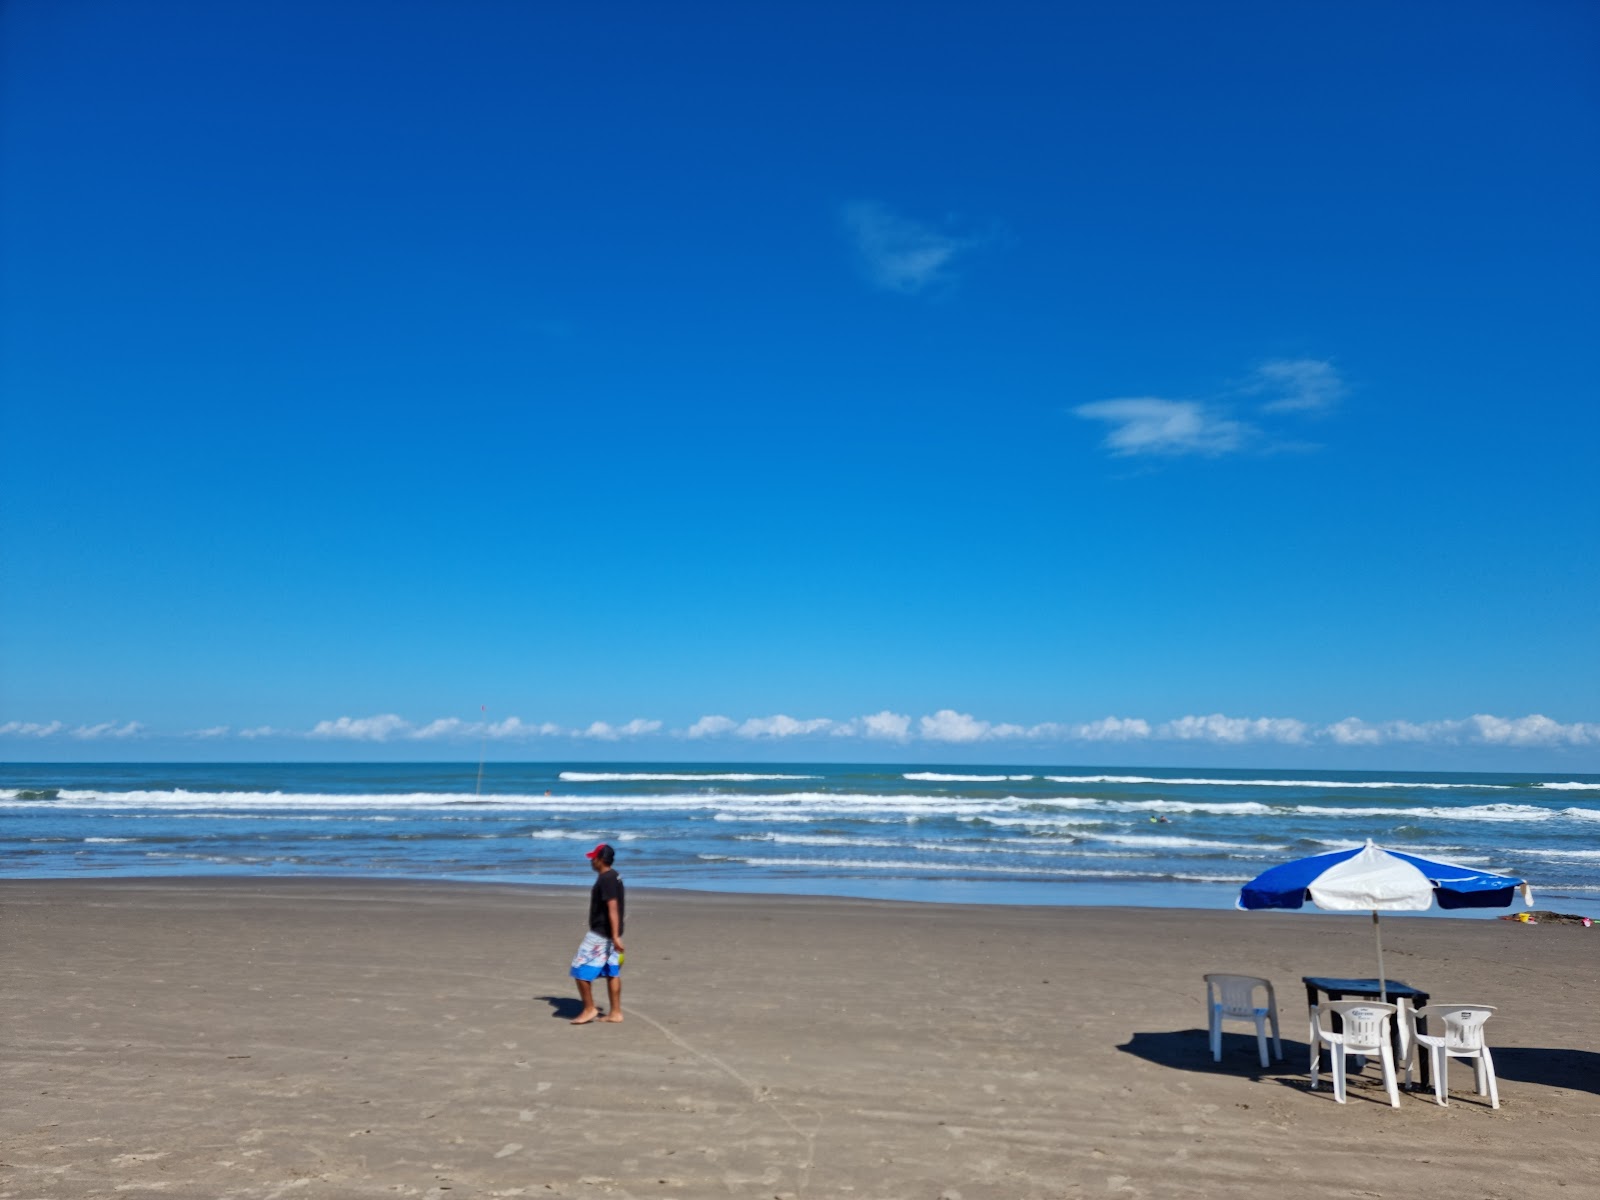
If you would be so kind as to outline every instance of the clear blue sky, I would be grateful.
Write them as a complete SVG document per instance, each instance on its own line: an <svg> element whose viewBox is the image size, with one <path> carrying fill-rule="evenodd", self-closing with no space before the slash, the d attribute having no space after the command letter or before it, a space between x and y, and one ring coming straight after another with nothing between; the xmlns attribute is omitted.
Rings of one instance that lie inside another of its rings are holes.
<svg viewBox="0 0 1600 1200"><path fill-rule="evenodd" d="M1600 500L1596 277L1600 277L1600 9L1589 3L641 4L13 0L4 6L3 423L0 758L476 757L485 712L494 757L876 758L1600 769Z"/></svg>

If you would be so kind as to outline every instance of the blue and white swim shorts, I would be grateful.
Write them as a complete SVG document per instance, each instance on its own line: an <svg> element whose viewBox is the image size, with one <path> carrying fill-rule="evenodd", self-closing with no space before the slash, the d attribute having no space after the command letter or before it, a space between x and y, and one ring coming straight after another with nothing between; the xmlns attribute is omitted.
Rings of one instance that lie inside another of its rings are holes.
<svg viewBox="0 0 1600 1200"><path fill-rule="evenodd" d="M581 980L593 980L597 978L619 976L622 963L622 959L611 940L591 931L586 935L572 961L570 971L571 977Z"/></svg>

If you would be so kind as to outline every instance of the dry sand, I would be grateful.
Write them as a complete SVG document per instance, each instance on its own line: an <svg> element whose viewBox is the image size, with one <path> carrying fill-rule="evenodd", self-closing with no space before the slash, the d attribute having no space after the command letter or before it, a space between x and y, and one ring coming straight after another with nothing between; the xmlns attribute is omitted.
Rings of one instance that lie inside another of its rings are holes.
<svg viewBox="0 0 1600 1200"><path fill-rule="evenodd" d="M1488 1028L1500 1071L1500 1111L1473 1095L1470 1066L1457 1064L1448 1109L1412 1094L1391 1110L1368 1069L1344 1107L1307 1087L1302 974L1371 974L1371 923L1358 916L956 906L632 891L623 1024L575 1027L567 961L584 928L584 890L328 880L0 882L4 1106L0 1116L0 1198L433 1196L990 1198L1061 1197L1389 1197L1481 1200L1600 1197L1600 929L1416 918L1385 921L1389 971L1439 998L1501 1005ZM1200 975L1209 969L1265 975L1277 982L1287 1060L1259 1071L1252 1036L1230 1031L1221 1065L1207 1053Z"/></svg>

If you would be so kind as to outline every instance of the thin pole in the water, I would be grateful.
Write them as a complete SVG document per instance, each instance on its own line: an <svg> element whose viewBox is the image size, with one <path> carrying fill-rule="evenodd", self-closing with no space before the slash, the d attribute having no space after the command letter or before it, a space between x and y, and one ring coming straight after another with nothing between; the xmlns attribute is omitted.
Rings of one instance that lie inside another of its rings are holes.
<svg viewBox="0 0 1600 1200"><path fill-rule="evenodd" d="M1377 949L1378 971L1380 987L1380 998L1381 1002L1387 1003L1386 977L1384 972L1381 936L1381 929L1378 910L1374 909L1372 913Z"/></svg>
<svg viewBox="0 0 1600 1200"><path fill-rule="evenodd" d="M477 785L475 797L481 797L481 790L487 735L487 726L485 721L480 744L480 759L477 776ZM486 719L486 705L480 705L480 710Z"/></svg>

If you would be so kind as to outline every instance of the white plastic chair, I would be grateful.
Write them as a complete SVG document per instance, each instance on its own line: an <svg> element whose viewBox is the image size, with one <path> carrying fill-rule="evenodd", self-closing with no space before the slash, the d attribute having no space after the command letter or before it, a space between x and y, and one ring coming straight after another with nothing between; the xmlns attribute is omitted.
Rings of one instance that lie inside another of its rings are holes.
<svg viewBox="0 0 1600 1200"><path fill-rule="evenodd" d="M1431 1004L1415 1012L1414 1021L1442 1022L1444 1033L1436 1035L1417 1032L1413 1026L1411 1051L1406 1062L1406 1079L1409 1084L1418 1053L1424 1050L1430 1054L1436 1102L1441 1106L1447 1106L1447 1071L1449 1058L1469 1059L1473 1062L1477 1095L1489 1097L1492 1108L1499 1108L1497 1084L1492 1057L1484 1040L1483 1025L1497 1011L1493 1006Z"/></svg>
<svg viewBox="0 0 1600 1200"><path fill-rule="evenodd" d="M1270 981L1257 977L1227 974L1205 974L1210 1044L1214 1061L1220 1061L1222 1024L1224 1020L1253 1022L1256 1030L1261 1067L1269 1066L1265 1025L1270 1021L1275 1057L1281 1061L1283 1057L1275 992ZM1265 990L1266 1007L1256 1005L1256 992L1261 989Z"/></svg>
<svg viewBox="0 0 1600 1200"><path fill-rule="evenodd" d="M1400 1107L1394 1059L1390 1041L1390 1023L1398 1010L1396 1005L1364 1000L1330 1001L1312 1012L1313 1031L1318 1042L1329 1046L1332 1063L1333 1088L1336 1102L1346 1103L1346 1055L1377 1057L1381 1063L1384 1086L1392 1107ZM1323 1027L1323 1021L1329 1013L1339 1014L1343 1029L1337 1032ZM1311 1089L1316 1089L1318 1082L1317 1060L1314 1055L1311 1072Z"/></svg>

